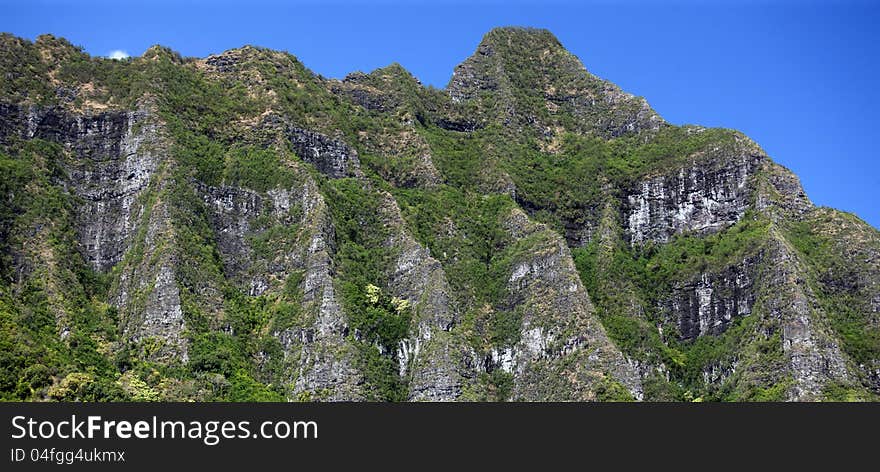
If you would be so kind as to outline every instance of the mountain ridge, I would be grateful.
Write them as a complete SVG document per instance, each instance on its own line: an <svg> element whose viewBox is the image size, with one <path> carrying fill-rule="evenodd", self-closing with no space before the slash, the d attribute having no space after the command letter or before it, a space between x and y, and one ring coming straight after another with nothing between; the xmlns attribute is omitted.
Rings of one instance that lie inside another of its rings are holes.
<svg viewBox="0 0 880 472"><path fill-rule="evenodd" d="M398 64L336 80L317 76L289 53L248 46L201 58L185 58L161 45L126 61L92 58L62 39L42 35L34 44L5 34L0 40L0 69L8 79L0 89L0 170L3 174L2 289L3 398L73 400L691 400L876 400L880 385L880 239L877 230L848 214L812 206L793 173L773 162L758 145L737 131L668 124L644 101L593 75L546 30L502 28L489 31L473 55L460 64L446 89L427 88Z"/></svg>

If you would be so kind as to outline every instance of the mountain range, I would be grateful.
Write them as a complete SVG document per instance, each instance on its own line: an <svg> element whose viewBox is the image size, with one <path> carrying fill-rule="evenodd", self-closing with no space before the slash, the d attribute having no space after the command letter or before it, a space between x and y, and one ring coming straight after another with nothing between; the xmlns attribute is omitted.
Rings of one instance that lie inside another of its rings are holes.
<svg viewBox="0 0 880 472"><path fill-rule="evenodd" d="M398 64L336 80L314 74L289 53L248 46L199 59L156 45L139 57L117 60L90 56L64 39L44 34L32 42L4 33L0 39L0 400L116 401L876 401L880 396L880 232L852 214L813 205L793 173L773 161L759 145L735 130L669 124L642 99L592 74L546 30L506 26L489 32L443 90L425 86Z"/></svg>

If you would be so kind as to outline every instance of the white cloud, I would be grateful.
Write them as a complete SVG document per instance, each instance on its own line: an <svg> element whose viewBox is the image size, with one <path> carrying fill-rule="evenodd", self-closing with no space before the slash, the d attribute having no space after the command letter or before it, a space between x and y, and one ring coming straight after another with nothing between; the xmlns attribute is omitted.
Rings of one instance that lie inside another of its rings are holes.
<svg viewBox="0 0 880 472"><path fill-rule="evenodd" d="M109 59L121 60L130 57L128 53L126 51L122 50L112 50L108 55Z"/></svg>

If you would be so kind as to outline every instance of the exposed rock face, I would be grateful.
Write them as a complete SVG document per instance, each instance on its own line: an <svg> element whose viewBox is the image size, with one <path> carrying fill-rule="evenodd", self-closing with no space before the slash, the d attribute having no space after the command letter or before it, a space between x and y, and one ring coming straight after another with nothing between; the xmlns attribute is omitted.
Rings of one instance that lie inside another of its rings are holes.
<svg viewBox="0 0 880 472"><path fill-rule="evenodd" d="M97 114L77 115L58 109L33 107L26 109L7 105L0 109L2 115L4 135L14 131L22 139L42 139L59 143L69 150L72 157L67 166L67 182L76 196L80 197L81 207L78 212L77 230L82 250L88 262L97 270L106 271L121 260L130 243L130 237L136 229L138 217L136 199L147 186L160 161L157 151L159 144L157 119L145 107L131 112L109 112Z"/></svg>
<svg viewBox="0 0 880 472"><path fill-rule="evenodd" d="M129 340L136 343L152 338L162 343L160 354L173 358L177 357L183 362L188 361L187 345L183 335L185 326L181 305L180 292L175 275L169 264L163 264L158 268L158 272L150 287L139 286L137 296L142 296L146 293L141 312L125 310L129 316L130 327L126 332ZM133 308L140 300L127 299L126 294L122 294L114 301L120 306L126 308Z"/></svg>
<svg viewBox="0 0 880 472"><path fill-rule="evenodd" d="M841 320L841 314L835 310L843 310L848 321L856 324L851 328L854 332L867 334L880 325L880 313L877 302L880 292L880 233L868 227L854 215L846 214L826 208L819 208L806 213L796 212L802 228L809 227L824 250L818 251L806 251L801 253L801 268L806 271L799 276L808 282L808 287L820 300L819 320ZM855 349L852 343L847 344L847 338L837 338L843 350L851 356L855 366L849 370L852 378L857 378L874 392L880 392L878 381L878 361L865 350ZM834 256L829 256L828 251L834 252Z"/></svg>
<svg viewBox="0 0 880 472"><path fill-rule="evenodd" d="M347 145L341 141L333 139L318 133L294 127L288 129L288 137L294 150L303 161L314 165L322 173L331 178L353 177L361 175L359 159L356 152Z"/></svg>
<svg viewBox="0 0 880 472"><path fill-rule="evenodd" d="M665 309L672 317L681 338L687 340L706 335L718 335L725 331L732 321L737 317L750 315L755 301L756 293L754 283L761 255L745 259L742 263L728 267L718 273L704 273L694 280L674 286L670 298L665 304Z"/></svg>
<svg viewBox="0 0 880 472"><path fill-rule="evenodd" d="M24 124L25 120L22 119L22 114L21 107L15 104L0 102L0 144L8 145L12 138L23 137L25 128Z"/></svg>
<svg viewBox="0 0 880 472"><path fill-rule="evenodd" d="M390 194L385 193L382 207L384 219L391 230L389 236L383 244L387 247L395 248L398 255L388 282L390 289L395 296L410 303L417 315L414 321L411 336L402 342L397 355L400 362L400 374L409 379L409 399L416 401L451 401L461 395L462 377L455 353L463 347L455 345L449 334L457 320L450 304L450 288L441 264L430 255L430 251L418 243L408 232L396 202Z"/></svg>
<svg viewBox="0 0 880 472"><path fill-rule="evenodd" d="M819 218L796 178L784 168L761 158L756 164L745 188L749 191L746 208L754 208L768 216L772 222L768 237L761 247L722 269L707 271L689 280L673 284L672 291L660 305L666 320L675 324L681 339L688 342L702 336L720 336L739 317L757 317L755 332L746 334L736 354L719 362L713 362L703 369L703 380L708 385L732 384L739 392L749 392L755 383L770 382L787 400L810 401L821 399L831 387L857 388L858 376L863 375L862 384L871 383L869 369L855 365L844 352L830 324L830 317L816 293L816 286L825 292L825 297L839 289L850 294L858 292L867 285L857 283L836 289L816 280L803 256L780 231L792 220ZM851 234L867 235L856 225L840 220L835 225L840 239L851 239L851 253L871 252L865 240L853 241ZM850 264L857 267L872 257L851 257ZM832 277L837 285L848 278L839 272ZM750 353L754 348L774 354L761 357ZM864 276L872 272L862 265L857 271ZM716 186L726 188L722 178ZM824 233L821 224L815 224L817 230ZM733 171L730 175L740 176L745 173ZM855 299L864 299L863 292ZM630 234L640 234L630 229Z"/></svg>
<svg viewBox="0 0 880 472"><path fill-rule="evenodd" d="M78 248L88 263L96 270L106 272L121 262L127 251L137 244L145 257L156 262L149 264L126 264L120 271L110 295L110 302L121 311L124 322L123 330L128 340L139 343L151 337L160 344L156 353L159 357L187 359L186 343L183 337L184 323L179 290L174 268L176 264L174 254L163 251L173 238L169 215L163 202L155 200L150 208L147 197L148 189L161 163L167 159L167 147L154 112L146 105L134 111L118 111L93 114L75 114L63 109L7 106L3 108L3 135L7 140L12 134L24 139L41 139L61 144L68 151L70 158L65 161L66 173L64 184L77 199L75 218ZM143 230L140 239L135 236L139 230Z"/></svg>
<svg viewBox="0 0 880 472"><path fill-rule="evenodd" d="M477 122L465 120L459 120L442 118L437 121L437 126L443 129L458 132L472 132L480 129L483 125Z"/></svg>
<svg viewBox="0 0 880 472"><path fill-rule="evenodd" d="M330 87L333 92L347 97L358 105L368 110L379 111L388 111L398 106L400 102L393 95L389 94L373 85L368 74L358 72L347 75L341 82L334 81L330 83Z"/></svg>
<svg viewBox="0 0 880 472"><path fill-rule="evenodd" d="M333 227L327 206L314 183L308 179L300 196L303 209L303 224L310 229L307 250L303 256L305 271L302 284L304 308L315 314L313 325L292 328L278 334L287 355L297 360L298 370L295 378L294 393L307 392L319 399L334 400L356 400L363 397L360 389L362 374L353 366L352 347L345 342L349 329L336 296L332 277Z"/></svg>
<svg viewBox="0 0 880 472"><path fill-rule="evenodd" d="M412 188L418 187L425 188L434 188L443 180L434 163L430 147L425 140L417 131L412 123L401 122L398 129L392 128L362 136L360 143L370 152L377 155L387 156L390 165L388 170L383 169L382 177L399 187Z"/></svg>
<svg viewBox="0 0 880 472"><path fill-rule="evenodd" d="M332 278L333 228L326 205L314 182L303 172L302 181L289 188L276 188L263 193L239 187L213 187L199 184L201 195L209 211L209 219L215 233L225 272L251 297L279 291L293 273L303 274L299 287L303 294L301 302L305 314L301 323L275 333L284 348L285 356L294 367L289 378L294 381L292 392L293 398L336 401L360 399L358 386L360 374L352 365L352 348L347 343L348 326L336 295ZM283 236L265 241L273 249L269 254L255 253L252 241L266 237L269 231L277 231ZM338 158L348 158L342 154L337 154Z"/></svg>
<svg viewBox="0 0 880 472"><path fill-rule="evenodd" d="M385 160L380 172L383 178L399 187L434 187L443 180L435 165L430 147L416 128L416 123L427 123L441 106L427 101L420 82L399 65L394 64L367 74L359 72L347 75L343 81L329 80L325 83L331 92L356 105L370 111L383 113L387 124L380 129L357 133L357 143L366 153L383 156Z"/></svg>
<svg viewBox="0 0 880 472"><path fill-rule="evenodd" d="M237 55L233 53L227 52L226 53L210 56L205 59L205 63L213 68L218 72L223 73L228 73L234 71L239 62Z"/></svg>
<svg viewBox="0 0 880 472"><path fill-rule="evenodd" d="M169 249L175 246L176 236L167 204L160 196L170 183L166 175L157 179L155 186L147 191L156 197L143 199L145 204L140 211L146 215L145 229L131 241L134 253L117 266L118 274L110 291L110 303L119 308L126 342L139 344L145 341L158 343L158 351L153 355L160 359L178 359L184 362L188 359L188 346L184 334L185 327L177 272L178 262L177 254Z"/></svg>
<svg viewBox="0 0 880 472"><path fill-rule="evenodd" d="M608 379L621 383L637 400L642 397L641 381L636 371L609 339L594 313L594 309L577 273L569 250L560 236L539 225L530 222L524 212L516 209L504 225L513 237L532 246L528 258L514 261L508 281L508 306L523 311L519 342L507 349L493 354L492 365L514 374L513 398L519 400L591 400L597 389L597 385Z"/></svg>
<svg viewBox="0 0 880 472"><path fill-rule="evenodd" d="M206 206L210 209L209 216L213 228L217 235L217 243L223 262L224 271L231 277L239 278L244 275L252 264L252 253L246 237L251 233L250 221L260 215L263 210L263 198L256 192L238 187L226 186L216 187L197 184ZM258 281L250 281L249 295L260 295L267 288Z"/></svg>
<svg viewBox="0 0 880 472"><path fill-rule="evenodd" d="M573 401L612 400L803 400L880 399L880 233L853 215L812 206L796 177L738 132L668 125L640 98L590 74L548 31L503 27L487 34L473 55L458 66L446 90L427 88L398 64L337 81L316 76L289 54L248 46L199 60L157 46L131 61L104 62L49 36L34 43L0 35L0 100L0 313L15 329L0 329L0 344L15 346L52 372L76 372L106 387L150 371L144 382L170 400L270 399L347 401L363 399ZM0 397L44 400L51 396L32 385L30 366L12 366L14 391L0 391ZM83 359L97 359L107 368L83 365Z"/></svg>
<svg viewBox="0 0 880 472"><path fill-rule="evenodd" d="M790 216L799 216L815 208L804 191L797 176L778 164L765 160L761 167L761 174L765 182L757 196L755 204L756 209L768 213L778 219L782 216L780 213Z"/></svg>
<svg viewBox="0 0 880 472"><path fill-rule="evenodd" d="M486 62L496 54L492 45L482 42L478 47L471 61L460 64L454 71L447 88L450 96L454 102L460 102L478 97L480 92L493 91L499 88L500 75L482 74L479 67L481 63Z"/></svg>
<svg viewBox="0 0 880 472"><path fill-rule="evenodd" d="M778 234L769 247L771 264L765 266L762 295L766 301L763 306L769 318L779 323L784 352L788 361L788 368L794 384L788 394L791 400L815 400L821 398L822 388L832 382L846 382L850 374L846 361L824 320L821 311L816 308L815 295L803 279L804 268L792 249Z"/></svg>
<svg viewBox="0 0 880 472"><path fill-rule="evenodd" d="M638 184L627 197L628 209L626 215L627 233L632 244L639 244L647 241L666 242L674 234L685 232L710 233L731 225L740 219L750 203L750 180L763 156L747 154L728 159L714 159L707 162L695 162L692 166L680 168L676 172L647 179Z"/></svg>
<svg viewBox="0 0 880 472"><path fill-rule="evenodd" d="M419 332L417 336L412 338L403 351L404 357L410 364L408 401L454 401L460 398L462 390L462 379L470 376L474 370L472 366L468 364L460 342L447 332L435 330L424 330ZM405 349L413 349L414 354L409 354Z"/></svg>

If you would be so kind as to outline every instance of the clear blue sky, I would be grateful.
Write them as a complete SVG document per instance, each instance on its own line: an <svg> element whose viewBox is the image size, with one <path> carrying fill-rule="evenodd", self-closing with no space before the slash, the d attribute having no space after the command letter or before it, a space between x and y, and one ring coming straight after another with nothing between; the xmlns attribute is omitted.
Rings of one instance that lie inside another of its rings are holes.
<svg viewBox="0 0 880 472"><path fill-rule="evenodd" d="M328 77L341 77L354 70L368 71L398 61L426 84L444 87L455 65L471 54L485 32L494 26L518 25L548 28L594 73L616 83L633 94L644 96L663 117L675 124L691 123L740 129L757 141L774 159L797 172L813 202L851 211L880 228L880 162L877 149L880 136L880 2L849 0L751 0L732 2L635 0L579 2L422 1L276 2L257 0L242 2L171 1L147 2L0 0L0 30L32 39L47 32L67 38L96 56L120 49L137 56L152 44L161 43L189 56L204 56L248 43L292 52L314 71Z"/></svg>

